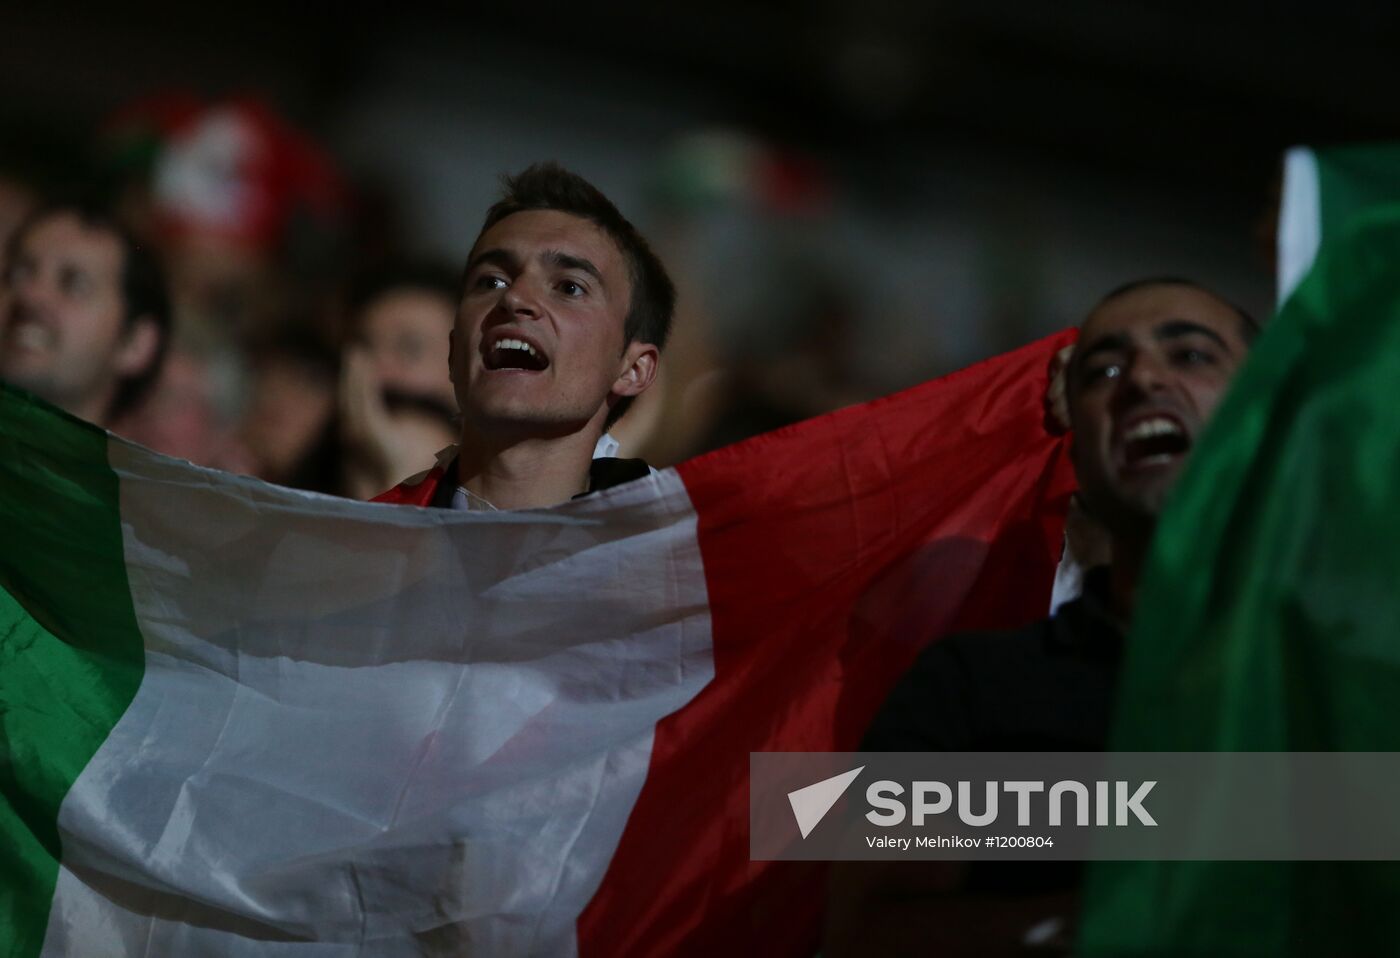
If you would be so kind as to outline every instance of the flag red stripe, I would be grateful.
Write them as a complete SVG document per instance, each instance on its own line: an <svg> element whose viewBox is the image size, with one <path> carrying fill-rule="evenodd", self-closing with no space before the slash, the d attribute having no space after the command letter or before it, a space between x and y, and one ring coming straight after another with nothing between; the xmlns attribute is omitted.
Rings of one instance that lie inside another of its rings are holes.
<svg viewBox="0 0 1400 958"><path fill-rule="evenodd" d="M375 497L370 501L392 504L426 506L430 505L438 486L445 476L445 469L441 466L436 466L426 472L408 479L389 490Z"/></svg>
<svg viewBox="0 0 1400 958"><path fill-rule="evenodd" d="M684 463L679 469L697 511L712 621L716 678L690 705L658 724L649 774L603 883L577 924L581 955L813 954L819 931L823 870L815 865L748 861L748 772L750 751L851 751L892 683L924 645L951 631L1013 627L1045 615L1062 542L1064 513L1074 484L1064 439L1047 433L1042 412L1050 358L1074 337L1071 330L902 393L771 433Z"/></svg>

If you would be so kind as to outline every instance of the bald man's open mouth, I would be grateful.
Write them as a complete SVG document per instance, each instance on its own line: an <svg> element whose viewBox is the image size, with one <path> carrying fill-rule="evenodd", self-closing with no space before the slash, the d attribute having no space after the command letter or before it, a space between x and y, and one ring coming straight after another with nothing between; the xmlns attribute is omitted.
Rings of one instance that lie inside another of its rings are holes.
<svg viewBox="0 0 1400 958"><path fill-rule="evenodd" d="M1192 445L1193 438L1189 429L1176 414L1158 410L1132 415L1116 430L1115 445L1118 459L1124 469L1132 471L1155 468L1175 464L1186 456Z"/></svg>

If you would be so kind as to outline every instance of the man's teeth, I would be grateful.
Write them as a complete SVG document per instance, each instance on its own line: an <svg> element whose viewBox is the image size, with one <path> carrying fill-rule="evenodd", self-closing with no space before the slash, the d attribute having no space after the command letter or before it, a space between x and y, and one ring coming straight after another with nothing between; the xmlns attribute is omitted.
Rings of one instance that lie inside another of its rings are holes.
<svg viewBox="0 0 1400 958"><path fill-rule="evenodd" d="M531 357L539 358L539 354L534 347L524 341L516 339L506 338L498 341L495 345L496 350L512 349L525 350Z"/></svg>
<svg viewBox="0 0 1400 958"><path fill-rule="evenodd" d="M21 320L13 323L8 331L7 338L12 345L30 350L43 350L51 347L55 337L53 331L43 324Z"/></svg>
<svg viewBox="0 0 1400 958"><path fill-rule="evenodd" d="M1154 417L1135 424L1124 435L1125 440L1131 441L1165 435L1183 435L1183 430L1177 423L1170 419L1163 417Z"/></svg>

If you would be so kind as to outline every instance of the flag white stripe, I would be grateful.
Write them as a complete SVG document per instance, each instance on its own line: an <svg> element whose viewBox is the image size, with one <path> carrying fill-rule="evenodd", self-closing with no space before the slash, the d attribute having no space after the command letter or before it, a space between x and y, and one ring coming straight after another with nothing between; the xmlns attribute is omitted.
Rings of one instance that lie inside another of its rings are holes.
<svg viewBox="0 0 1400 958"><path fill-rule="evenodd" d="M112 440L111 461L119 477L127 567L147 653L145 678L130 708L74 786L59 813L64 858L43 954L226 955L568 954L576 950L574 920L598 887L647 772L655 722L689 702L714 675L710 624L693 507L674 470L551 510L495 515L361 504L296 493L197 469Z"/></svg>
<svg viewBox="0 0 1400 958"><path fill-rule="evenodd" d="M1311 268L1321 243L1321 202L1317 158L1313 150L1296 146L1285 153L1284 172L1277 236L1277 307L1281 306Z"/></svg>

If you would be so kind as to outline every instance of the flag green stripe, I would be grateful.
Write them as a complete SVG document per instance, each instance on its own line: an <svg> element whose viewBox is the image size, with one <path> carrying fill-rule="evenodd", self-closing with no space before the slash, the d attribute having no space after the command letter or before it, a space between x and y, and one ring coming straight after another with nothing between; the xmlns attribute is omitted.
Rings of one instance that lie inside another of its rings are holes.
<svg viewBox="0 0 1400 958"><path fill-rule="evenodd" d="M42 945L61 855L57 818L64 797L130 703L142 679L144 654L124 567L117 478L107 464L107 434L19 392L0 386L0 952L7 956L37 956Z"/></svg>
<svg viewBox="0 0 1400 958"><path fill-rule="evenodd" d="M1361 145L1344 147L1333 147L1319 153L1317 166L1321 230L1324 240L1342 235L1354 215L1373 211L1382 206L1400 203L1400 145Z"/></svg>
<svg viewBox="0 0 1400 958"><path fill-rule="evenodd" d="M1400 567L1400 516L1393 489L1400 470L1400 269L1400 203L1351 213L1344 228L1325 236L1313 268L1260 341L1196 451L1158 530L1139 601L1122 684L1113 744L1119 750L1205 751L1400 750L1395 704L1400 698L1400 608L1394 571ZM1080 952L1089 955L1226 955L1395 954L1400 948L1400 866L1395 863L1100 862L1089 869Z"/></svg>

